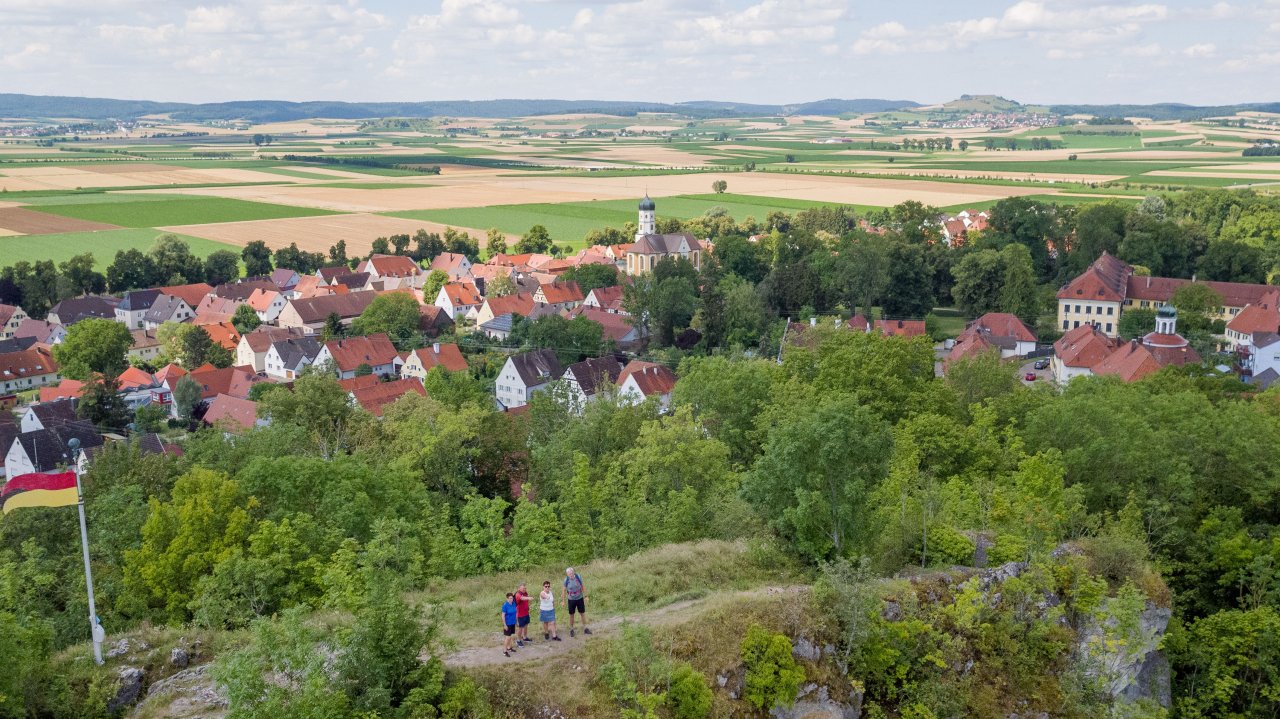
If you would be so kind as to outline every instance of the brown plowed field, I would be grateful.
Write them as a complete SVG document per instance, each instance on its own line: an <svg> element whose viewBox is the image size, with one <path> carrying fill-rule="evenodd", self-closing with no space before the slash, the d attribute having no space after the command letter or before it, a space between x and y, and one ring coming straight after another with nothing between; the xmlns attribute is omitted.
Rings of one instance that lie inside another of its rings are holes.
<svg viewBox="0 0 1280 719"><path fill-rule="evenodd" d="M54 215L35 211L20 207L0 207L0 228L7 230L12 234L21 234L32 235L119 229L114 225Z"/></svg>

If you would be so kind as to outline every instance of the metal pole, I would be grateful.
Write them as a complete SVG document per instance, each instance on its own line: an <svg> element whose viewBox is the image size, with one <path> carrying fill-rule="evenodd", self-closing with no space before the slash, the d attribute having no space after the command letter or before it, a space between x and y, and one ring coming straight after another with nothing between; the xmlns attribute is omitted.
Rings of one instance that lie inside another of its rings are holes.
<svg viewBox="0 0 1280 719"><path fill-rule="evenodd" d="M71 450L72 466L75 476L79 501L78 505L79 522L82 544L82 551L88 597L88 610L95 664L103 665L102 646L105 635L96 615L95 601L87 536L87 529L84 505L84 500L78 461L79 440L73 437L68 443Z"/></svg>

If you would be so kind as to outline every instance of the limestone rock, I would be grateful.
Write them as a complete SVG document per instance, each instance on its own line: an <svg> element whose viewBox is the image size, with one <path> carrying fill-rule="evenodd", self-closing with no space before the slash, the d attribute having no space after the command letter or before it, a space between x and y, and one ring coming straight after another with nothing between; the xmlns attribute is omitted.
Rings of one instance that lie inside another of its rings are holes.
<svg viewBox="0 0 1280 719"><path fill-rule="evenodd" d="M135 667L122 667L119 671L116 695L108 701L107 710L110 713L118 712L136 702L141 693L145 676L143 670Z"/></svg>
<svg viewBox="0 0 1280 719"><path fill-rule="evenodd" d="M803 637L798 637L793 644L793 655L798 658L808 661L815 662L820 659L822 653L820 648L812 642Z"/></svg>
<svg viewBox="0 0 1280 719"><path fill-rule="evenodd" d="M188 653L184 648L178 647L171 651L169 660L171 665L178 668L186 668L190 662L190 657Z"/></svg>

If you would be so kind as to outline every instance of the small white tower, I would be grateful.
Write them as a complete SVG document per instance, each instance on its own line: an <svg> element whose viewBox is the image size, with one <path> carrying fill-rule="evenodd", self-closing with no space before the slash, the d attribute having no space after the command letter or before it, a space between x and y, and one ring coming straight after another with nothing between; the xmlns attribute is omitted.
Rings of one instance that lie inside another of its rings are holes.
<svg viewBox="0 0 1280 719"><path fill-rule="evenodd" d="M1166 335L1176 335L1176 309L1170 304L1165 304L1156 312L1156 333Z"/></svg>
<svg viewBox="0 0 1280 719"><path fill-rule="evenodd" d="M638 225L637 237L650 234L656 234L656 218L655 216L656 206L653 200L648 196L646 191L646 194L639 204Z"/></svg>

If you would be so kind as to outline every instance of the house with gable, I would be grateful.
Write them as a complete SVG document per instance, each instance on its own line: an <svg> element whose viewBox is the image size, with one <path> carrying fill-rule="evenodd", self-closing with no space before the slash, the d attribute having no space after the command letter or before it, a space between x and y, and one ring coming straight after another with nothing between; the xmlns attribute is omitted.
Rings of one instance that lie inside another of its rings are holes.
<svg viewBox="0 0 1280 719"><path fill-rule="evenodd" d="M669 367L661 364L633 359L623 369L617 381L619 397L633 404L638 404L652 397L657 397L660 412L665 413L670 409L671 394L676 383L676 377Z"/></svg>
<svg viewBox="0 0 1280 719"><path fill-rule="evenodd" d="M14 305L0 304L0 339L7 339L15 336L16 329L29 317L22 308Z"/></svg>
<svg viewBox="0 0 1280 719"><path fill-rule="evenodd" d="M589 358L567 366L561 377L569 390L571 406L580 414L585 408L586 404L615 390L623 368L618 358L612 354L597 358Z"/></svg>
<svg viewBox="0 0 1280 719"><path fill-rule="evenodd" d="M455 343L438 343L406 352L402 356L401 376L425 380L426 375L433 367L440 366L451 372L457 372L469 370L469 365Z"/></svg>
<svg viewBox="0 0 1280 719"><path fill-rule="evenodd" d="M283 292L258 288L248 297L247 302L257 315L260 321L267 323L274 322L288 303L288 296Z"/></svg>
<svg viewBox="0 0 1280 719"><path fill-rule="evenodd" d="M19 420L19 427L21 432L29 432L43 429L47 429L78 420L75 410L75 402L71 399L61 399L53 401L30 404L22 413Z"/></svg>
<svg viewBox="0 0 1280 719"><path fill-rule="evenodd" d="M321 334L327 319L330 315L336 315L343 326L347 326L364 311L378 294L373 292L357 292L353 293L322 295L309 298L289 300L275 321L280 327L297 329L308 335Z"/></svg>
<svg viewBox="0 0 1280 719"><path fill-rule="evenodd" d="M420 267L409 257L398 255L373 255L367 259L357 265L356 272L365 272L369 273L371 281L381 282L384 290L416 287L420 285L424 274Z"/></svg>
<svg viewBox="0 0 1280 719"><path fill-rule="evenodd" d="M628 314L622 307L624 289L620 284L611 287L595 288L588 292L582 306L603 310L612 314Z"/></svg>
<svg viewBox="0 0 1280 719"><path fill-rule="evenodd" d="M1056 383L1065 384L1076 377L1092 375L1094 369L1116 349L1120 342L1099 329L1091 322L1067 331L1054 344L1055 352L1051 359L1051 371Z"/></svg>
<svg viewBox="0 0 1280 719"><path fill-rule="evenodd" d="M25 318L17 327L13 334L13 338L32 338L38 343L50 346L59 344L65 339L66 329L61 325L49 322L45 320L30 318Z"/></svg>
<svg viewBox="0 0 1280 719"><path fill-rule="evenodd" d="M274 340L269 347L264 360L264 370L269 377L283 381L291 381L297 378L305 369L316 361L321 349L320 344L312 337L289 337Z"/></svg>
<svg viewBox="0 0 1280 719"><path fill-rule="evenodd" d="M450 282L443 285L437 295L433 304L443 310L448 317L456 323L463 318L473 317L474 313L478 311L484 302L475 285L469 282Z"/></svg>
<svg viewBox="0 0 1280 719"><path fill-rule="evenodd" d="M119 301L112 297L87 295L63 300L52 307L46 317L48 322L68 327L82 320L92 318L115 319L115 309Z"/></svg>
<svg viewBox="0 0 1280 719"><path fill-rule="evenodd" d="M472 279L472 262L464 255L459 253L443 252L432 259L427 274L438 270L446 273L451 281L468 280Z"/></svg>
<svg viewBox="0 0 1280 719"><path fill-rule="evenodd" d="M549 349L539 349L509 356L495 381L495 398L504 409L513 409L527 405L534 393L544 390L561 377L563 370L555 352Z"/></svg>
<svg viewBox="0 0 1280 719"><path fill-rule="evenodd" d="M968 334L979 334L988 343L1000 349L1000 358L1025 357L1035 353L1037 345L1036 338L1032 330L1017 316L1009 313L990 312L969 323L961 336Z"/></svg>
<svg viewBox="0 0 1280 719"><path fill-rule="evenodd" d="M700 268L704 247L691 233L658 234L656 228L656 203L646 194L639 204L638 230L634 241L627 250L625 271L629 275L638 275L651 272L659 261L668 258L686 258L696 269Z"/></svg>
<svg viewBox="0 0 1280 719"><path fill-rule="evenodd" d="M167 322L189 322L194 320L196 314L194 309L181 298L173 295L162 294L157 297L152 305L143 315L143 329L155 330Z"/></svg>
<svg viewBox="0 0 1280 719"><path fill-rule="evenodd" d="M51 352L42 345L34 345L27 349L0 353L0 393L9 393L36 388L55 383L59 380L58 366Z"/></svg>
<svg viewBox="0 0 1280 719"><path fill-rule="evenodd" d="M24 431L14 437L4 456L5 473L9 477L36 472L48 472L77 463L83 470L88 457L104 444L103 439L91 422L83 419L29 431ZM79 441L82 453L77 459L68 445L73 438Z"/></svg>
<svg viewBox="0 0 1280 719"><path fill-rule="evenodd" d="M387 335L382 332L366 336L330 340L323 345L315 359L316 364L327 364L332 367L340 379L349 379L355 377L362 366L367 366L372 370L372 374L382 377L393 377L399 374L401 359L399 354Z"/></svg>
<svg viewBox="0 0 1280 719"><path fill-rule="evenodd" d="M139 329L144 328L143 320L146 313L161 295L160 289L146 289L126 292L119 303L115 308L115 319L131 329Z"/></svg>
<svg viewBox="0 0 1280 719"><path fill-rule="evenodd" d="M385 382L379 382L350 389L348 396L352 402L367 412L377 417L381 417L387 407L394 403L407 394L413 394L426 397L426 392L422 381L416 378L403 378Z"/></svg>
<svg viewBox="0 0 1280 719"><path fill-rule="evenodd" d="M248 366L258 373L265 372L266 355L274 341L282 339L308 336L301 330L295 328L260 326L254 330L241 336L236 346L235 363L239 366Z"/></svg>
<svg viewBox="0 0 1280 719"><path fill-rule="evenodd" d="M552 283L542 284L533 294L533 300L538 303L544 304L549 306L558 312L568 311L582 304L585 296L576 282L570 281L557 281Z"/></svg>

